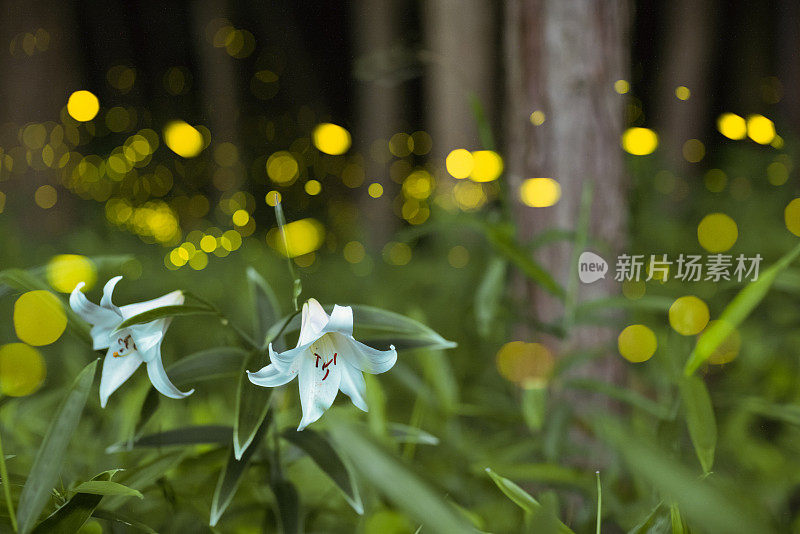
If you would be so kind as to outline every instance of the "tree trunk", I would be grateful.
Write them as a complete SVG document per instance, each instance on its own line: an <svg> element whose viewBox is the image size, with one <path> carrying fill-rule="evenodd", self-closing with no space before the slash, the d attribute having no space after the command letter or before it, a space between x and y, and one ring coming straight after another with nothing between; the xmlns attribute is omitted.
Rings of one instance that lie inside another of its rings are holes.
<svg viewBox="0 0 800 534"><path fill-rule="evenodd" d="M555 207L531 208L516 202L514 209L521 239L527 239L550 228L577 230L582 192L587 181L593 184L593 199L590 217L590 241L607 244L600 253L608 262L611 273L603 280L577 287L579 300L587 300L619 293L612 275L617 254L625 245L627 214L627 181L619 141L623 126L623 99L614 90L614 82L628 75L627 36L629 17L628 3L623 0L513 0L508 2L505 15L507 107L507 169L512 190L516 192L523 180L533 177L552 177L560 183L562 195ZM564 341L549 340L558 353L579 347L606 347L617 332L607 327L580 327L572 330ZM541 249L536 259L566 288L572 270L572 243L560 243ZM559 321L565 311L562 302L528 281L522 289L531 299L531 313L541 322ZM596 379L619 381L622 367L616 354L610 354L581 370ZM546 119L542 125L534 126L529 118L534 110L544 111Z"/></svg>

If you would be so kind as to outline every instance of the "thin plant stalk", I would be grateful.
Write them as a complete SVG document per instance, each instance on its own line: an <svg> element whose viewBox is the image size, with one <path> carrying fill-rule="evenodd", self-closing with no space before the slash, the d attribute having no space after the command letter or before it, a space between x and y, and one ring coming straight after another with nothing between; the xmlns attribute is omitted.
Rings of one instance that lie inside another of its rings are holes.
<svg viewBox="0 0 800 534"><path fill-rule="evenodd" d="M0 478L2 482L4 497L14 533L18 531L16 515L11 497L10 488L10 480L8 474L5 458L2 446L2 441L0 438Z"/></svg>

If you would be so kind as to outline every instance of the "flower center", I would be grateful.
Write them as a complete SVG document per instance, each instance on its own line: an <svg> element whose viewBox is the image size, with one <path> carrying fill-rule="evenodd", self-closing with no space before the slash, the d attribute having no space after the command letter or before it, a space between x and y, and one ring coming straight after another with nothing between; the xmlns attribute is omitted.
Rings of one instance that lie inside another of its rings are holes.
<svg viewBox="0 0 800 534"><path fill-rule="evenodd" d="M136 346L133 340L131 334L117 339L117 350L113 352L113 357L123 357L129 354L133 351L136 350Z"/></svg>
<svg viewBox="0 0 800 534"><path fill-rule="evenodd" d="M335 366L337 363L337 353L333 353L332 358L326 362L325 362L323 357L316 353L313 354L316 358L315 367L320 369L320 361L322 364L320 372L324 371L323 381L327 378L330 372L329 366L331 365Z"/></svg>

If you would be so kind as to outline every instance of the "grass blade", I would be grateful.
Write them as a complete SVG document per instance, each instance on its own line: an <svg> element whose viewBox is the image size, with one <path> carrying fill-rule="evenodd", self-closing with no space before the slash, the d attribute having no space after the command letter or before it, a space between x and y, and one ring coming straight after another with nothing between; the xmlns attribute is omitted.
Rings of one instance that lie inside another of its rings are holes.
<svg viewBox="0 0 800 534"><path fill-rule="evenodd" d="M248 266L247 273L247 278L255 311L253 318L253 334L255 342L259 346L265 346L268 332L270 327L280 318L281 314L278 300L272 288L254 268Z"/></svg>
<svg viewBox="0 0 800 534"><path fill-rule="evenodd" d="M712 403L706 385L700 377L692 375L681 380L680 385L681 396L685 407L687 424L692 442L697 456L705 473L709 473L713 466L717 436L716 422Z"/></svg>

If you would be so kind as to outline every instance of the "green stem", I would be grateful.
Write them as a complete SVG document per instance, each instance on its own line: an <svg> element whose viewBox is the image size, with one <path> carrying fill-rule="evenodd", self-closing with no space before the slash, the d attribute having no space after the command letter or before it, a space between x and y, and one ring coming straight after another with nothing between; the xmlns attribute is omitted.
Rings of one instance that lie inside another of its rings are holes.
<svg viewBox="0 0 800 534"><path fill-rule="evenodd" d="M602 499L602 492L600 478L600 472L596 471L597 494L598 496L597 505L596 528L596 534L601 534L601 521Z"/></svg>
<svg viewBox="0 0 800 534"><path fill-rule="evenodd" d="M229 320L215 305L199 296L187 291L183 291L184 295L206 306L215 313L223 324L224 325L230 327L245 344L250 349L260 350L260 349L249 335L234 323Z"/></svg>
<svg viewBox="0 0 800 534"><path fill-rule="evenodd" d="M16 515L11 497L10 488L10 482L7 470L4 452L2 446L2 441L0 438L0 477L2 481L4 497L14 532L18 531Z"/></svg>
<svg viewBox="0 0 800 534"><path fill-rule="evenodd" d="M280 199L275 206L275 210L276 218L282 238L284 247L286 254L290 275L293 281L293 289L292 296L293 306L295 311L299 311L298 299L302 291L302 285L301 281L297 275L292 259L289 254L289 249L288 238L285 230L286 220L283 211Z"/></svg>

